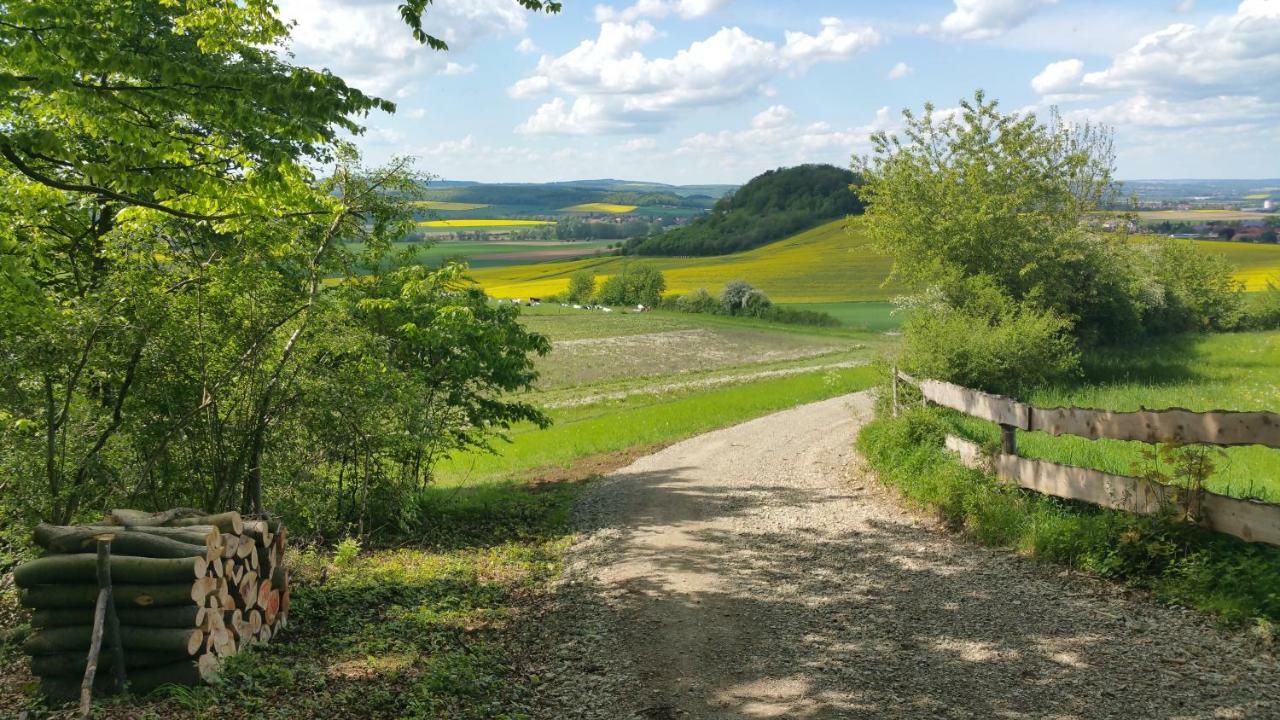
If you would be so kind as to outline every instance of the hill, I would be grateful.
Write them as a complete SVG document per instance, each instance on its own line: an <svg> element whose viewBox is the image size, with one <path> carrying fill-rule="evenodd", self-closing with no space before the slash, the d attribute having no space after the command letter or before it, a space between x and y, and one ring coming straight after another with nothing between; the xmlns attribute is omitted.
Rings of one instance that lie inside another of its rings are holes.
<svg viewBox="0 0 1280 720"><path fill-rule="evenodd" d="M567 289L569 274L587 268L601 276L613 274L626 264L639 262L656 266L665 273L669 294L680 294L702 288L717 293L727 281L742 278L761 288L775 301L814 303L889 299L900 291L894 286L882 287L889 270L889 259L873 252L857 221L835 220L765 246L736 254L710 257L650 258L610 257L475 270L472 275L492 297L521 298L553 295Z"/></svg>
<svg viewBox="0 0 1280 720"><path fill-rule="evenodd" d="M732 194L717 201L711 214L696 220L688 226L629 241L626 247L630 254L665 256L696 256L719 255L756 248L833 219L862 212L861 203L849 187L858 180L851 171L824 164L811 164L768 171L756 177Z"/></svg>
<svg viewBox="0 0 1280 720"><path fill-rule="evenodd" d="M732 190L733 186L677 186L654 183L610 180L585 180L547 183L475 183L456 181L440 181L431 183L425 190L425 201L440 210L449 210L451 206L484 207L497 216L512 215L551 215L560 213L562 209L587 205L628 205L672 215L696 215L708 211L723 194Z"/></svg>

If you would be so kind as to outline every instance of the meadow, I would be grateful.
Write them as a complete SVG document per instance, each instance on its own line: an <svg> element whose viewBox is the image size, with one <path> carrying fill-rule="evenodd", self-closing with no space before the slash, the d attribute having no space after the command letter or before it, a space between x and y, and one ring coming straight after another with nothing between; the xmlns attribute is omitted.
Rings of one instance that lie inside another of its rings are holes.
<svg viewBox="0 0 1280 720"><path fill-rule="evenodd" d="M878 377L870 363L884 355L894 340L881 334L841 328L800 328L748 319L664 312L606 313L543 305L522 311L523 322L552 339L553 351L538 362L542 377L530 398L548 408L554 424L545 431L526 424L513 429L507 442L496 443L497 453L462 453L448 459L438 468L437 481L444 485L476 486L515 483L550 475L560 476L584 459L662 444L778 410L869 387Z"/></svg>
<svg viewBox="0 0 1280 720"><path fill-rule="evenodd" d="M439 200L422 200L411 203L416 208L434 211L442 211L463 212L492 207L488 204L478 203L455 202Z"/></svg>
<svg viewBox="0 0 1280 720"><path fill-rule="evenodd" d="M1198 411L1221 410L1250 410L1280 412L1280 331L1189 336L1149 341L1136 347L1091 352L1085 359L1085 380L1073 385L1046 389L1022 399L1041 407L1074 406L1125 411L1179 407ZM1019 454L1126 475L1147 464L1140 454L1149 444L1110 440L1091 440L1066 436L1055 438L1039 433L1019 433ZM1280 449L1249 446L1228 448L1215 460L1216 470L1208 480L1209 489L1226 494L1280 502ZM964 436L992 447L999 443L999 431L994 425L955 414L950 419Z"/></svg>

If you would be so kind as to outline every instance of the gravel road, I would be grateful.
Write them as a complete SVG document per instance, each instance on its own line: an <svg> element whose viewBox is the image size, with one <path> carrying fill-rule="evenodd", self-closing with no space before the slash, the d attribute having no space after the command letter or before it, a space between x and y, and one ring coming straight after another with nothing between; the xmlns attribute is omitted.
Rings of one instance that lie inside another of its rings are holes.
<svg viewBox="0 0 1280 720"><path fill-rule="evenodd" d="M808 405L684 441L639 460L590 487L576 509L581 536L568 552L567 573L527 631L533 651L528 670L539 676L541 713L545 718L639 719L716 718L1280 718L1280 671L1275 658L1247 635L1219 629L1198 613L1160 606L1116 586L983 548L939 530L926 518L903 511L891 495L863 476L851 446L857 429L870 412L870 398L861 393Z"/></svg>

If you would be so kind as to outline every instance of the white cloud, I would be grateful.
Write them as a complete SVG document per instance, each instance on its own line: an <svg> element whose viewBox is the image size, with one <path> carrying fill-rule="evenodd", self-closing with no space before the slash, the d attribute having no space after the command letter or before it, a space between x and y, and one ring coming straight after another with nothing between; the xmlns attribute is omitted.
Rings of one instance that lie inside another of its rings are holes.
<svg viewBox="0 0 1280 720"><path fill-rule="evenodd" d="M848 58L881 41L874 28L849 25L828 17L816 35L787 31L783 45L757 38L736 27L726 27L668 57L648 58L640 49L659 35L648 22L631 23L608 21L601 24L597 38L582 41L577 47L558 57L542 56L534 72L509 87L508 94L516 98L529 98L553 92L571 95L597 113L587 125L617 129L662 123L677 109L707 106L767 94L767 82L785 71L801 73L815 63ZM522 126L526 133L554 125L532 118ZM553 117L557 107L548 102L537 111Z"/></svg>
<svg viewBox="0 0 1280 720"><path fill-rule="evenodd" d="M465 75L474 72L478 66L474 64L464 65L454 62L448 62L445 67L437 74L449 76Z"/></svg>
<svg viewBox="0 0 1280 720"><path fill-rule="evenodd" d="M281 18L296 21L290 46L299 62L308 66L328 68L352 85L372 94L401 98L409 94L415 81L441 71L479 40L494 36L522 34L525 29L525 10L509 0L457 0L432 6L427 15L427 29L450 44L450 53L438 52L416 42L400 18L397 0L279 0Z"/></svg>
<svg viewBox="0 0 1280 720"><path fill-rule="evenodd" d="M1280 75L1280 0L1244 0L1233 15L1215 16L1203 26L1179 23L1145 36L1129 49L1117 55L1107 69L1085 74L1081 80L1082 87L1098 90L1139 90L1177 97L1202 98L1224 95L1261 95L1274 98L1280 97L1280 85L1270 80Z"/></svg>
<svg viewBox="0 0 1280 720"><path fill-rule="evenodd" d="M422 108L412 108L411 109L399 111L399 114L409 119L418 120L424 118L426 115L426 110Z"/></svg>
<svg viewBox="0 0 1280 720"><path fill-rule="evenodd" d="M652 138L646 137L641 138L634 138L625 142L621 145L621 149L626 152L642 152L654 150L658 147L657 141Z"/></svg>
<svg viewBox="0 0 1280 720"><path fill-rule="evenodd" d="M525 37L515 47L516 51L522 54L532 54L538 52L539 48L538 47L531 38Z"/></svg>
<svg viewBox="0 0 1280 720"><path fill-rule="evenodd" d="M593 98L584 96L576 99L571 106L562 98L557 97L541 106L523 123L514 130L520 134L548 134L575 135L592 134L623 129L625 125L609 117L601 103Z"/></svg>
<svg viewBox="0 0 1280 720"><path fill-rule="evenodd" d="M770 107L754 116L751 123L752 128L757 129L767 129L779 127L785 124L794 118L794 112L789 108L783 105L778 104Z"/></svg>
<svg viewBox="0 0 1280 720"><path fill-rule="evenodd" d="M1022 24L1043 7L1057 2L1057 0L954 0L955 9L943 19L940 30L945 34L976 40L997 37Z"/></svg>
<svg viewBox="0 0 1280 720"><path fill-rule="evenodd" d="M694 19L708 15L726 4L728 0L638 0L633 5L621 10L605 5L597 5L594 10L594 15L597 22L632 22L643 17L662 18L672 15L676 15L683 19Z"/></svg>
<svg viewBox="0 0 1280 720"><path fill-rule="evenodd" d="M1078 59L1069 59L1052 63L1032 79L1031 86L1038 93L1042 95L1056 94L1076 89L1084 73L1084 63Z"/></svg>
<svg viewBox="0 0 1280 720"><path fill-rule="evenodd" d="M890 70L887 76L889 80L895 80L903 78L913 73L914 69L911 66L904 62L897 62Z"/></svg>
<svg viewBox="0 0 1280 720"><path fill-rule="evenodd" d="M785 44L782 50L782 57L805 68L817 62L844 59L877 45L881 42L882 38L876 30L868 26L848 26L839 18L827 17L821 19L822 30L816 35L812 36L802 32L788 30L785 34Z"/></svg>
<svg viewBox="0 0 1280 720"><path fill-rule="evenodd" d="M1181 0L1175 7L1175 12L1181 13L1183 14L1192 12L1195 7L1195 0Z"/></svg>
<svg viewBox="0 0 1280 720"><path fill-rule="evenodd" d="M839 129L825 122L799 123L791 110L783 106L775 105L756 115L749 128L737 131L727 130L716 133L701 133L688 137L681 142L674 153L682 163L688 163L697 168L715 167L749 177L766 168L810 162L829 162L844 166L853 154L868 151L870 138L874 132L890 129L894 123L888 106L880 108L870 122L863 126Z"/></svg>

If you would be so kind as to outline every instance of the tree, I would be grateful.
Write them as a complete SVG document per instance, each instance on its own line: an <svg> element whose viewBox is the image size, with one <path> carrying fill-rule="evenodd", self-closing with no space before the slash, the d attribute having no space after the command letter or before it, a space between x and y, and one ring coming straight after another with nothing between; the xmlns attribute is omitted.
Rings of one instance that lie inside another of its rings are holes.
<svg viewBox="0 0 1280 720"><path fill-rule="evenodd" d="M658 304L666 287L665 278L661 272L650 265L630 264L623 267L621 272L606 279L599 289L598 299L604 305L625 305L642 304L648 306L654 306Z"/></svg>
<svg viewBox="0 0 1280 720"><path fill-rule="evenodd" d="M288 35L270 0L50 0L0 5L0 214L9 219L0 229L0 343L6 354L0 388L0 471L22 482L16 496L29 513L65 522L89 506L121 500L263 509L266 479L295 475L313 448L300 448L290 440L314 433L311 405L334 376L371 363L381 345L352 318L355 301L325 283L383 263L413 224L407 201L420 186L406 161L366 171L338 137L360 131L359 116L395 105L363 94L329 73L292 65L278 49ZM496 398L510 383L482 378L491 360L457 350L473 362L452 369L477 381L470 392L446 392L434 411L477 421L476 408L494 414L473 426L480 435L502 425L510 411ZM436 299L457 321L484 325L491 352L526 356L541 346L513 331L511 318L489 316L441 294ZM406 418L426 406L402 385L369 382L394 397ZM320 332L352 327L352 346L335 349ZM528 8L554 10L558 4L521 1ZM444 336L465 344L470 337L460 331Z"/></svg>
<svg viewBox="0 0 1280 720"><path fill-rule="evenodd" d="M1115 193L1111 132L1091 125L1066 125L1055 112L1043 123L1033 115L1004 114L979 91L954 114L939 117L928 104L921 116L906 111L901 135L875 134L871 155L854 161L866 182L858 189L867 205L864 225L882 250L893 258L893 273L916 292L911 302L918 308L904 328L907 368L943 380L966 382L995 391L1021 391L1074 373L1080 346L1102 342L1122 342L1141 334L1229 327L1238 313L1239 292L1226 267L1206 255L1161 242L1145 243L1094 231L1087 219Z"/></svg>
<svg viewBox="0 0 1280 720"><path fill-rule="evenodd" d="M582 303L590 301L596 291L596 279L594 273L588 270L580 270L570 275L566 298L569 302Z"/></svg>

